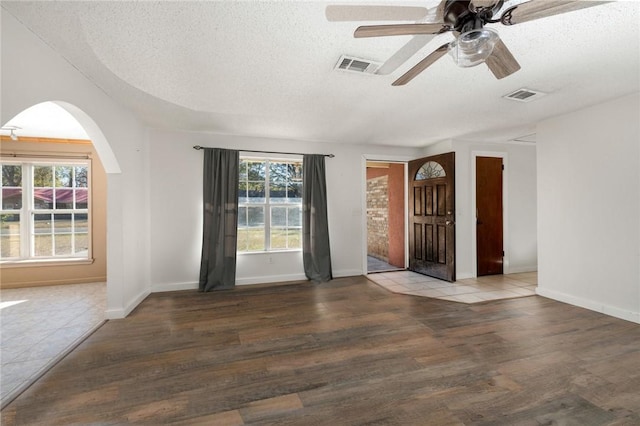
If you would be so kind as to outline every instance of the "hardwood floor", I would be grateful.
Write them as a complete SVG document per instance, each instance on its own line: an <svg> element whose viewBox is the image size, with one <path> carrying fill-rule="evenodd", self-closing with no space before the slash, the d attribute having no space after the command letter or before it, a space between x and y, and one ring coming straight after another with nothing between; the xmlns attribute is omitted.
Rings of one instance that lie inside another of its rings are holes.
<svg viewBox="0 0 640 426"><path fill-rule="evenodd" d="M302 425L539 425L640 425L640 326L537 296L480 303L471 305L391 293L362 277L337 279L321 286L307 283L202 294L192 291L151 294L127 319L108 322L1 412L3 425L105 424Z"/></svg>

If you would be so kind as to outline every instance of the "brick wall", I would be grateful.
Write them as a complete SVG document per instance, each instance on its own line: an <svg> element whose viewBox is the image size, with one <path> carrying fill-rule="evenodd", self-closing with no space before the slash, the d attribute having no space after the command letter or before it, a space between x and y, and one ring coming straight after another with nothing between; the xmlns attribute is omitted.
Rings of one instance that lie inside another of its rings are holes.
<svg viewBox="0 0 640 426"><path fill-rule="evenodd" d="M389 229L388 206L388 175L367 179L367 235L368 255L369 255L388 262L389 258Z"/></svg>

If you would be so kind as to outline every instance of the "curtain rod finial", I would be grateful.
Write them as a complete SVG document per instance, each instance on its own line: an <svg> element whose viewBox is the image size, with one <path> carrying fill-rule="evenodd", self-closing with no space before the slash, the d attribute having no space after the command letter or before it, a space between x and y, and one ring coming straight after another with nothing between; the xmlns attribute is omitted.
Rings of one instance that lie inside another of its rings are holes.
<svg viewBox="0 0 640 426"><path fill-rule="evenodd" d="M333 154L329 154L328 156L329 158L333 158L336 156Z"/></svg>
<svg viewBox="0 0 640 426"><path fill-rule="evenodd" d="M196 145L192 147L194 148L192 149L201 150L202 148L202 147L198 145Z"/></svg>

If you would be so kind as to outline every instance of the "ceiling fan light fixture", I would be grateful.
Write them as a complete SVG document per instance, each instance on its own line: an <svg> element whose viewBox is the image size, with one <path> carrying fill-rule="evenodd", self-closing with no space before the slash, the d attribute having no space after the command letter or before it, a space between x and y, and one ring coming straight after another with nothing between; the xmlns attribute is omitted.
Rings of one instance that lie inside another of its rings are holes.
<svg viewBox="0 0 640 426"><path fill-rule="evenodd" d="M484 62L492 54L495 44L499 41L499 36L497 32L491 29L485 28L479 28L463 33L449 45L448 52L458 66L463 67L472 67Z"/></svg>

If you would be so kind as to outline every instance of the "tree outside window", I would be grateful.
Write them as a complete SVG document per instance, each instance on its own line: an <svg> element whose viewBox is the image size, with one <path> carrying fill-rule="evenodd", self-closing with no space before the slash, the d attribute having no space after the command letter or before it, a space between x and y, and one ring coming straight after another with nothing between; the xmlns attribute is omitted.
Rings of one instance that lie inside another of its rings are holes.
<svg viewBox="0 0 640 426"><path fill-rule="evenodd" d="M2 162L2 203L0 213L0 261L58 258L72 258L89 259L90 252L89 199L89 161L72 163L60 162L38 163L34 162Z"/></svg>
<svg viewBox="0 0 640 426"><path fill-rule="evenodd" d="M285 250L301 250L302 214L302 160L296 160L256 159L240 158L239 187L238 252L251 252Z"/></svg>

